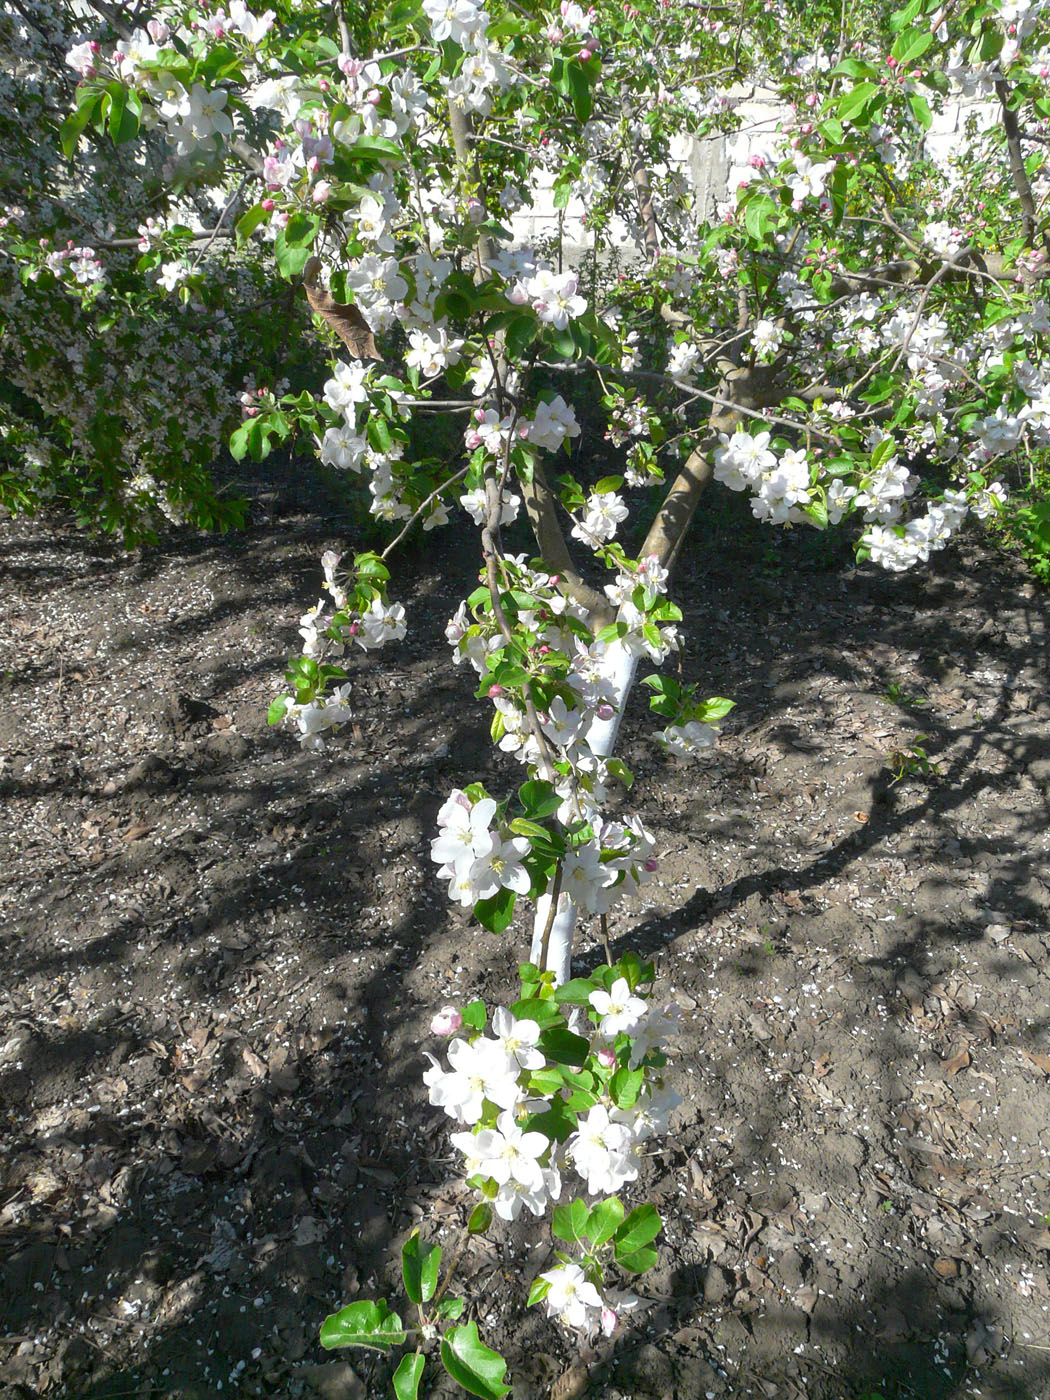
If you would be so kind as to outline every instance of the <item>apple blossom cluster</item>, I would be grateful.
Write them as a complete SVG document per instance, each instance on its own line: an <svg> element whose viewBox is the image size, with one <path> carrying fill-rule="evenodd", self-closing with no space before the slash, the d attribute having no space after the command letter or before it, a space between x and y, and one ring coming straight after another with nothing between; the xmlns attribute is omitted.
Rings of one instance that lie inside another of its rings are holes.
<svg viewBox="0 0 1050 1400"><path fill-rule="evenodd" d="M638 991L638 982L623 968L609 968L566 989L561 1001L528 995L514 1007L495 1009L486 1035L484 1006L443 1007L432 1021L431 1031L450 1038L443 1061L426 1051L429 1067L423 1075L431 1103L461 1127L450 1138L462 1158L462 1173L503 1220L514 1221L524 1210L541 1217L562 1195L565 1173L575 1173L590 1196L610 1197L637 1179L645 1143L666 1132L680 1097L663 1085L664 1047L676 1030L676 1008L660 1009ZM593 1285L582 1289L573 1264L548 1274L547 1312L586 1332L599 1325L611 1332L619 1313L637 1304L629 1295L611 1294L603 1300ZM570 1029L562 1011L567 997L586 1014L586 1022L575 1015Z"/></svg>

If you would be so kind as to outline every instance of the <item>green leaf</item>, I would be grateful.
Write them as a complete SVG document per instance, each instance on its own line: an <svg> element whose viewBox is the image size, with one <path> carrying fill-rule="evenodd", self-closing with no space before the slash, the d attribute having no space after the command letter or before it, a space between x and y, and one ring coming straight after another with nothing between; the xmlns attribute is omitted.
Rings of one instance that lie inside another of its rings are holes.
<svg viewBox="0 0 1050 1400"><path fill-rule="evenodd" d="M269 212L263 208L261 204L256 204L247 210L237 221L235 225L236 240L238 247L242 247L255 229L270 218Z"/></svg>
<svg viewBox="0 0 1050 1400"><path fill-rule="evenodd" d="M703 702L701 709L703 722L711 722L722 718L735 708L735 702L722 697L712 697Z"/></svg>
<svg viewBox="0 0 1050 1400"><path fill-rule="evenodd" d="M75 112L69 114L63 121L60 128L60 135L62 150L67 159L71 159L77 148L80 137L87 126L92 122L98 99L97 94L93 102L80 105Z"/></svg>
<svg viewBox="0 0 1050 1400"><path fill-rule="evenodd" d="M420 1353L414 1353L403 1356L393 1376L392 1381L396 1400L417 1400L420 1382L424 1371L425 1359Z"/></svg>
<svg viewBox="0 0 1050 1400"><path fill-rule="evenodd" d="M290 217L287 225L283 232L285 246L289 248L307 248L312 246L320 225L320 219L318 215L297 212Z"/></svg>
<svg viewBox="0 0 1050 1400"><path fill-rule="evenodd" d="M239 426L232 434L229 443L229 449L232 457L237 461L242 461L248 451L249 431L253 424L249 421Z"/></svg>
<svg viewBox="0 0 1050 1400"><path fill-rule="evenodd" d="M610 475L599 480L593 489L595 493L605 493L618 491L623 485L624 478L619 475Z"/></svg>
<svg viewBox="0 0 1050 1400"><path fill-rule="evenodd" d="M417 1229L405 1243L402 1250L402 1270L406 1293L411 1301L418 1305L430 1301L436 1292L441 1255L440 1246L424 1244Z"/></svg>
<svg viewBox="0 0 1050 1400"><path fill-rule="evenodd" d="M591 85L586 67L578 61L573 61L568 66L568 75L574 112L577 119L581 124L589 120L592 109Z"/></svg>
<svg viewBox="0 0 1050 1400"><path fill-rule="evenodd" d="M381 1351L385 1351L404 1342L406 1336L399 1316L389 1309L385 1301L362 1300L351 1304L326 1318L320 1330L321 1345L330 1350L350 1346L359 1346Z"/></svg>
<svg viewBox="0 0 1050 1400"><path fill-rule="evenodd" d="M559 1004L567 1004L581 1006L588 1006L590 994L595 990L594 984L588 979L576 978L555 988L555 1001Z"/></svg>
<svg viewBox="0 0 1050 1400"><path fill-rule="evenodd" d="M486 1010L485 1003L479 999L471 1002L460 1009L464 1024L474 1031L480 1032L484 1030L486 1019Z"/></svg>
<svg viewBox="0 0 1050 1400"><path fill-rule="evenodd" d="M827 73L827 77L846 76L853 78L864 78L877 80L878 74L873 65L857 58L848 58L841 61Z"/></svg>
<svg viewBox="0 0 1050 1400"><path fill-rule="evenodd" d="M845 94L837 102L837 114L840 120L856 122L862 113L874 97L880 93L880 87L873 82L862 82L855 85L851 91Z"/></svg>
<svg viewBox="0 0 1050 1400"><path fill-rule="evenodd" d="M894 12L891 16L889 21L891 32L897 33L911 25L923 9L923 0L910 0L909 4L902 10Z"/></svg>
<svg viewBox="0 0 1050 1400"><path fill-rule="evenodd" d="M636 1102L644 1080L644 1074L641 1069L633 1070L621 1067L613 1075L609 1084L609 1091L618 1108L630 1109Z"/></svg>
<svg viewBox="0 0 1050 1400"><path fill-rule="evenodd" d="M583 1200L577 1199L571 1202L562 1204L556 1207L552 1214L551 1231L555 1237L569 1243L575 1243L587 1238L587 1225L590 1214L587 1204Z"/></svg>
<svg viewBox="0 0 1050 1400"><path fill-rule="evenodd" d="M465 1307L465 1302L464 1298L443 1298L437 1305L436 1312L437 1317L449 1320L457 1320L462 1314Z"/></svg>
<svg viewBox="0 0 1050 1400"><path fill-rule="evenodd" d="M504 338L508 356L512 359L520 359L536 335L538 327L536 316L529 312L522 311L509 321L504 330Z"/></svg>
<svg viewBox="0 0 1050 1400"><path fill-rule="evenodd" d="M615 1255L618 1264L623 1262L621 1256L631 1256L644 1248L658 1235L662 1227L662 1221L656 1209L649 1203L633 1209L613 1236Z"/></svg>
<svg viewBox="0 0 1050 1400"><path fill-rule="evenodd" d="M550 1141L563 1142L576 1130L577 1124L574 1116L563 1102L555 1100L547 1111L528 1117L525 1127L529 1131L537 1131L543 1133Z"/></svg>
<svg viewBox="0 0 1050 1400"><path fill-rule="evenodd" d="M280 274L287 281L302 273L303 269L311 254L310 247L294 248L288 248L284 241L284 230L277 234L274 243L274 252L275 262Z"/></svg>
<svg viewBox="0 0 1050 1400"><path fill-rule="evenodd" d="M630 1253L621 1253L617 1250L616 1261L621 1268L630 1273L639 1274L643 1273L655 1266L658 1261L658 1254L656 1250L647 1246Z"/></svg>
<svg viewBox="0 0 1050 1400"><path fill-rule="evenodd" d="M474 1207L468 1220L467 1228L469 1235L480 1235L486 1233L491 1225L493 1214L491 1205L487 1202L481 1202Z"/></svg>
<svg viewBox="0 0 1050 1400"><path fill-rule="evenodd" d="M917 93L908 95L908 102L915 119L923 129L928 131L931 127L933 119L929 103L925 97Z"/></svg>
<svg viewBox="0 0 1050 1400"><path fill-rule="evenodd" d="M769 195L763 193L749 199L745 211L745 226L749 236L759 244L764 243L770 225L778 216L778 207Z"/></svg>
<svg viewBox="0 0 1050 1400"><path fill-rule="evenodd" d="M891 51L892 55L902 67L908 68L929 48L933 41L934 37L929 28L913 28L900 33L894 43Z"/></svg>
<svg viewBox="0 0 1050 1400"><path fill-rule="evenodd" d="M509 1008L512 1016L519 1020L529 1019L538 1023L541 1028L562 1024L562 1020L553 1001L545 998L531 997L520 999Z"/></svg>
<svg viewBox="0 0 1050 1400"><path fill-rule="evenodd" d="M613 758L606 761L606 768L609 775L619 780L625 788L630 789L634 782L634 776L621 759Z"/></svg>
<svg viewBox="0 0 1050 1400"><path fill-rule="evenodd" d="M533 820L539 820L556 812L561 804L561 798L555 791L552 783L545 780L532 780L521 785L518 795L527 816Z"/></svg>
<svg viewBox="0 0 1050 1400"><path fill-rule="evenodd" d="M512 921L516 899L515 891L503 888L493 896L479 901L474 905L474 914L483 927L494 933L500 933L506 929Z"/></svg>
<svg viewBox="0 0 1050 1400"><path fill-rule="evenodd" d="M552 1027L540 1033L539 1046L548 1060L556 1064L581 1065L586 1061L590 1049L589 1042L582 1037L560 1027Z"/></svg>
<svg viewBox="0 0 1050 1400"><path fill-rule="evenodd" d="M273 701L269 707L268 711L267 720L268 724L273 725L282 722L285 717L288 707L292 702L291 697L283 696Z"/></svg>
<svg viewBox="0 0 1050 1400"><path fill-rule="evenodd" d="M891 435L880 440L871 453L871 471L875 472L891 457L897 452L897 443Z"/></svg>
<svg viewBox="0 0 1050 1400"><path fill-rule="evenodd" d="M624 1220L624 1206L617 1196L612 1196L598 1203L590 1212L584 1233L596 1248L610 1240Z"/></svg>
<svg viewBox="0 0 1050 1400"><path fill-rule="evenodd" d="M539 1277L535 1279L530 1288L527 1300L527 1306L532 1306L546 1297L550 1290L552 1283L548 1280Z"/></svg>
<svg viewBox="0 0 1050 1400"><path fill-rule="evenodd" d="M447 1372L461 1387L482 1400L499 1400L510 1391L510 1386L504 1383L506 1361L481 1341L476 1323L470 1323L451 1329L441 1343L441 1358Z"/></svg>

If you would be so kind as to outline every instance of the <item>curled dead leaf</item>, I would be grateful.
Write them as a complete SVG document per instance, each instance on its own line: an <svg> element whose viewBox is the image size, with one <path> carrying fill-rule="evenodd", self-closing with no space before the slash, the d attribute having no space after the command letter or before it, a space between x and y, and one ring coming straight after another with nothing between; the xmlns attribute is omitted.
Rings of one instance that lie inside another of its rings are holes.
<svg viewBox="0 0 1050 1400"><path fill-rule="evenodd" d="M319 258L311 257L304 266L303 283L310 306L338 335L354 358L380 360L372 333L363 315L354 305L337 302L326 289L319 286L317 281L322 265Z"/></svg>
<svg viewBox="0 0 1050 1400"><path fill-rule="evenodd" d="M942 1062L942 1072L945 1078L953 1076L961 1070L968 1067L972 1061L968 1049L962 1048L957 1054Z"/></svg>

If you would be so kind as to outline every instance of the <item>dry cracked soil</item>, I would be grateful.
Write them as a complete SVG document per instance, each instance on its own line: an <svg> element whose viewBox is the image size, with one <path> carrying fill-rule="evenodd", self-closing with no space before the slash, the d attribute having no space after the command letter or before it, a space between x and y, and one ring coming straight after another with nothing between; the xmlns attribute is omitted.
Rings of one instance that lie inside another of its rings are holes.
<svg viewBox="0 0 1050 1400"><path fill-rule="evenodd" d="M352 658L354 724L321 756L265 723L302 612L317 598L321 549L341 543L340 522L289 491L257 501L254 527L224 541L183 535L139 556L94 548L60 520L0 523L0 794L0 1397L375 1398L389 1393L390 1360L372 1353L325 1355L316 1337L325 1314L359 1296L397 1297L396 1249L416 1224L450 1245L470 1210L442 1114L428 1105L421 1075L431 1013L445 1001L511 998L524 929L493 937L447 904L428 855L436 810L451 788L477 778L506 793L518 771L486 741L487 716L464 670L450 667L442 626L477 575L470 536L451 533L415 549L397 583L411 631L399 647ZM552 1257L539 1227L501 1227L468 1246L462 1265L482 1335L505 1352L524 1397L800 1400L1046 1400L1050 1395L1050 1112L1047 603L1016 562L970 539L915 575L885 576L797 533L775 540L726 518L702 527L682 563L676 591L688 619L682 675L736 701L716 750L692 765L662 755L638 695L625 722L623 755L638 777L628 800L659 839L660 873L641 904L616 916L613 947L649 956L680 1015L671 1082L684 1101L629 1197L656 1201L665 1219L659 1261L629 1330L607 1341L575 1337L524 1304L529 1282ZM589 927L577 954L584 969L602 956ZM453 1393L435 1372L431 1395Z"/></svg>

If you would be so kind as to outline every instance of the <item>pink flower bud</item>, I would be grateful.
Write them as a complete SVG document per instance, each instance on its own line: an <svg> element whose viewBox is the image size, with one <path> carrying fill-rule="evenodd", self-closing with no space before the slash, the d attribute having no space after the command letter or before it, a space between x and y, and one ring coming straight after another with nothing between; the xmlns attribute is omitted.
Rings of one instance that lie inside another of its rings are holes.
<svg viewBox="0 0 1050 1400"><path fill-rule="evenodd" d="M488 693L490 697L496 697L501 696L505 693L503 685L496 684L491 686Z"/></svg>
<svg viewBox="0 0 1050 1400"><path fill-rule="evenodd" d="M462 1027L463 1021L462 1015L454 1006L446 1005L439 1010L432 1019L430 1029L433 1034L448 1037L455 1033Z"/></svg>
<svg viewBox="0 0 1050 1400"><path fill-rule="evenodd" d="M273 199L269 198L266 198L261 201L260 207L267 212L272 212L275 207L275 203Z"/></svg>
<svg viewBox="0 0 1050 1400"><path fill-rule="evenodd" d="M819 104L820 98L818 93L814 91L806 95L804 100L807 107L811 109L815 107Z"/></svg>
<svg viewBox="0 0 1050 1400"><path fill-rule="evenodd" d="M611 1336L617 1327L619 1319L616 1313L612 1308L605 1306L601 1312L601 1326L603 1334L607 1336Z"/></svg>
<svg viewBox="0 0 1050 1400"><path fill-rule="evenodd" d="M96 55L101 52L101 44L96 40L90 40L88 46L90 51Z"/></svg>
<svg viewBox="0 0 1050 1400"><path fill-rule="evenodd" d="M250 407L245 410L246 417L253 417L258 415L258 409L254 407Z"/></svg>
<svg viewBox="0 0 1050 1400"><path fill-rule="evenodd" d="M154 19L147 22L146 26L147 30L154 42L162 45L170 36L170 29L165 21Z"/></svg>
<svg viewBox="0 0 1050 1400"><path fill-rule="evenodd" d="M606 1069L611 1069L615 1067L616 1063L616 1056L614 1050L608 1047L601 1047L596 1054L596 1059L601 1066Z"/></svg>
<svg viewBox="0 0 1050 1400"><path fill-rule="evenodd" d="M658 861L652 857L648 857L644 863L644 867L647 872L651 874L655 872L659 867Z"/></svg>
<svg viewBox="0 0 1050 1400"><path fill-rule="evenodd" d="M894 70L898 65L898 60L891 55L886 58L886 66Z"/></svg>
<svg viewBox="0 0 1050 1400"><path fill-rule="evenodd" d="M366 94L365 101L374 106L378 106L382 99L380 90L372 87Z"/></svg>
<svg viewBox="0 0 1050 1400"><path fill-rule="evenodd" d="M615 713L614 708L606 702L598 706L596 712L597 717L603 721L608 721L612 719Z"/></svg>
<svg viewBox="0 0 1050 1400"><path fill-rule="evenodd" d="M593 55L591 49L585 47L580 50L579 55L580 61L586 63Z"/></svg>

